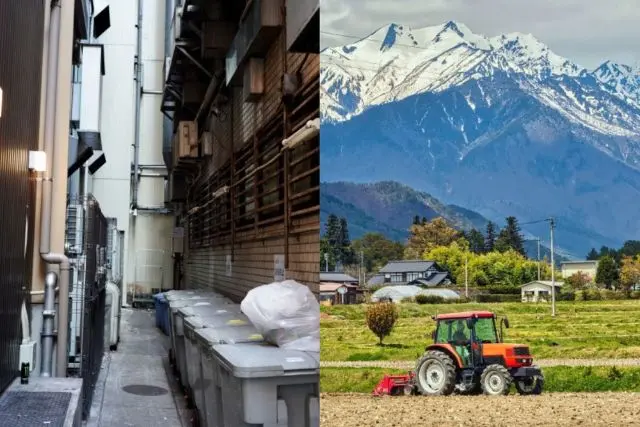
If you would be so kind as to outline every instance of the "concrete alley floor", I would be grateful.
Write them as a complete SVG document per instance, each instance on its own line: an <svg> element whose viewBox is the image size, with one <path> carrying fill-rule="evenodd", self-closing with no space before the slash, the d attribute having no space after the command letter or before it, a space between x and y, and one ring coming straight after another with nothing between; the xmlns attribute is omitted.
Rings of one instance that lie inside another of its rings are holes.
<svg viewBox="0 0 640 427"><path fill-rule="evenodd" d="M191 411L187 409L184 397L170 368L168 359L169 339L155 327L154 311L138 309L122 309L120 340L117 351L106 353L94 394L90 416L86 423L86 427L186 427L191 425Z"/></svg>

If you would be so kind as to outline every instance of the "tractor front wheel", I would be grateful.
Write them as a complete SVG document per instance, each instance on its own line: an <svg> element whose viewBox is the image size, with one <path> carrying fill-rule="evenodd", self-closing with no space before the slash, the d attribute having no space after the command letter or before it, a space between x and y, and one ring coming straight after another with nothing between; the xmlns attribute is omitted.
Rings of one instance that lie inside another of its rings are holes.
<svg viewBox="0 0 640 427"><path fill-rule="evenodd" d="M540 395L543 389L544 379L537 376L535 377L526 378L515 381L515 385L517 392L521 395Z"/></svg>
<svg viewBox="0 0 640 427"><path fill-rule="evenodd" d="M452 359L444 353L439 351L427 351L419 361L416 366L416 384L419 393L423 395L450 395L454 391L456 383L456 368Z"/></svg>
<svg viewBox="0 0 640 427"><path fill-rule="evenodd" d="M484 394L492 396L504 395L508 394L513 380L509 372L504 366L497 364L493 364L485 368L480 379L480 383Z"/></svg>

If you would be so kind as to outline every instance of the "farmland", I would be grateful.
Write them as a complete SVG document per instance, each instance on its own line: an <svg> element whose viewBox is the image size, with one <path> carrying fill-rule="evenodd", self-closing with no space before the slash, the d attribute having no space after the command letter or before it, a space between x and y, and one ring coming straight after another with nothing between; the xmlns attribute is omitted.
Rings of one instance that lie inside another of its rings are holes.
<svg viewBox="0 0 640 427"><path fill-rule="evenodd" d="M321 322L321 358L323 362L357 361L413 361L422 354L424 347L430 340L430 334L435 327L431 316L438 313L473 310L490 310L509 318L511 328L505 331L505 341L529 344L536 359L554 359L558 360L573 359L583 360L596 359L640 359L640 301L622 301L557 302L557 317L550 317L550 304L527 304L519 303L422 305L414 304L399 304L400 316L390 336L385 338L383 347L377 345L377 339L367 328L364 321L365 305L322 307L323 315Z"/></svg>
<svg viewBox="0 0 640 427"><path fill-rule="evenodd" d="M361 394L323 394L321 398L321 425L348 427L381 425L392 426L452 425L495 426L522 425L523 421L528 426L625 426L639 425L640 411L637 404L640 396L636 393L559 393L526 398L518 396L509 396L498 398L457 396L424 398L417 397L375 398Z"/></svg>

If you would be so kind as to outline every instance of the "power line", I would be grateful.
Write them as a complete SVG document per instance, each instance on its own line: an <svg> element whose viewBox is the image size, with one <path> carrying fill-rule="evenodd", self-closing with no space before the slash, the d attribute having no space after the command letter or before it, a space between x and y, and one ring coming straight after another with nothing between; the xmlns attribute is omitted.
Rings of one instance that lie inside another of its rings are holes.
<svg viewBox="0 0 640 427"><path fill-rule="evenodd" d="M379 40L368 38L367 36L361 37L347 34L325 31L320 31L321 34L329 35L334 36L340 37L348 39L354 39L358 42L362 41L365 42L380 43L384 43L385 40ZM402 43L393 43L394 46L400 46L407 47L419 50L428 50L428 48L423 46L413 45ZM331 48L336 48L335 46Z"/></svg>

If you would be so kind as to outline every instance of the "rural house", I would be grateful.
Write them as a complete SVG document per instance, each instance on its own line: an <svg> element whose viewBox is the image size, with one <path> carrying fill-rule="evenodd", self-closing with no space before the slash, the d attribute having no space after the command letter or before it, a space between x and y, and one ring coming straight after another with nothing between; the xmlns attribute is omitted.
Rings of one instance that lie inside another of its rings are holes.
<svg viewBox="0 0 640 427"><path fill-rule="evenodd" d="M378 274L368 281L367 286L376 286L385 284L400 285L414 285L424 287L446 286L453 283L450 273L432 261L412 260L402 261L389 261L378 273Z"/></svg>
<svg viewBox="0 0 640 427"><path fill-rule="evenodd" d="M566 261L561 263L561 270L562 278L566 279L577 273L582 273L588 276L593 280L595 280L598 264L598 260L580 260L578 261Z"/></svg>
<svg viewBox="0 0 640 427"><path fill-rule="evenodd" d="M552 281L532 281L521 286L521 292L522 302L547 302L551 300L551 290L555 284L556 291L555 292L557 297L562 286L563 282L556 281L554 284Z"/></svg>
<svg viewBox="0 0 640 427"><path fill-rule="evenodd" d="M331 283L350 284L357 285L359 282L359 280L347 274L339 272L320 272L320 283Z"/></svg>
<svg viewBox="0 0 640 427"><path fill-rule="evenodd" d="M331 305L338 304L355 304L360 302L363 298L363 292L357 285L342 283L322 282L320 285L320 302Z"/></svg>
<svg viewBox="0 0 640 427"><path fill-rule="evenodd" d="M358 302L358 296L361 296L363 292L359 287L359 280L347 274L340 272L320 272L320 301L331 304L354 304Z"/></svg>

